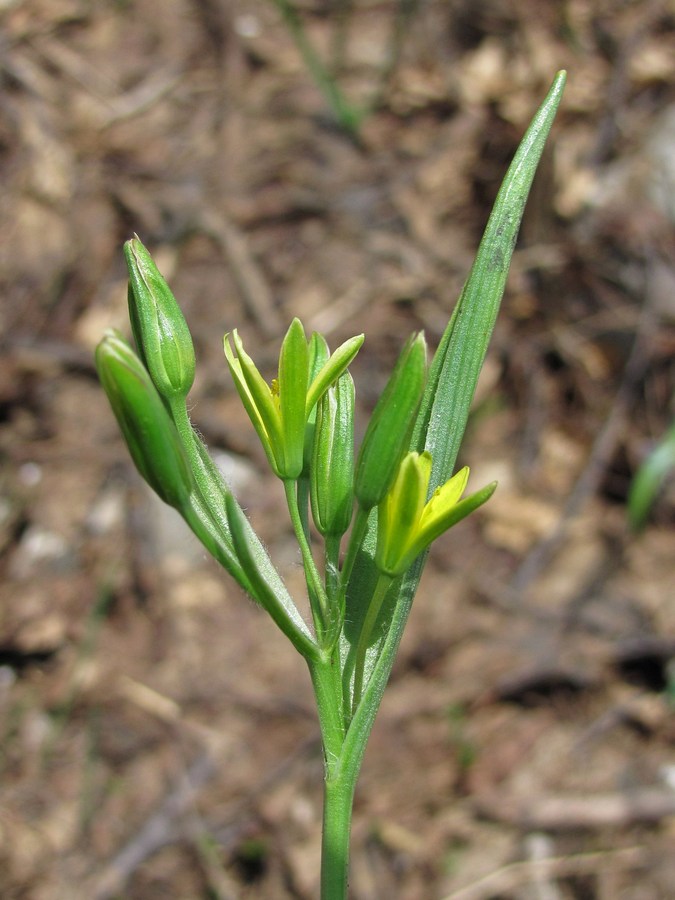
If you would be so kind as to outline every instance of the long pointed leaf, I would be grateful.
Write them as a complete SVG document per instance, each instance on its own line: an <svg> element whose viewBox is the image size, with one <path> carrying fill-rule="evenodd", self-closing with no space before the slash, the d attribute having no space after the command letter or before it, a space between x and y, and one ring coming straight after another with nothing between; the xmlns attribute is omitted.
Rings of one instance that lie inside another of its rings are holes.
<svg viewBox="0 0 675 900"><path fill-rule="evenodd" d="M563 91L567 73L563 71L557 75L546 98L531 123L516 153L498 194L469 277L464 287L459 302L432 362L428 383L413 440L413 449L431 451L433 458L430 493L452 475L475 390L504 291L510 264L525 206L535 173Z"/></svg>
<svg viewBox="0 0 675 900"><path fill-rule="evenodd" d="M451 476L463 434L475 388L499 307L526 200L563 92L566 74L559 72L548 94L531 123L513 159L498 195L469 277L432 363L428 383L410 449L431 450L434 464L430 484L431 492ZM422 556L403 577L399 590L389 591L380 620L389 624L369 649L366 665L364 694L347 736L357 758L351 764L360 765L358 748L365 745L363 736L369 732L387 682L425 562ZM371 527L356 565L352 583L360 586L365 600L375 580L373 557L376 531ZM348 672L362 621L358 615L359 597L349 597L353 618L345 630L341 651ZM344 683L345 695L349 694L350 684ZM350 756L345 747L345 759Z"/></svg>

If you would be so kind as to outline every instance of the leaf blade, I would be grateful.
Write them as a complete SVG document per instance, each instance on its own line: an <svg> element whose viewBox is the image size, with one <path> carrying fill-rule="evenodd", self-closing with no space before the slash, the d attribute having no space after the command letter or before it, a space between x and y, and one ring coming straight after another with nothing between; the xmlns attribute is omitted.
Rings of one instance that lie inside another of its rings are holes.
<svg viewBox="0 0 675 900"><path fill-rule="evenodd" d="M433 458L430 492L444 483L452 474L468 417L471 404L503 294L511 260L529 191L564 89L566 73L562 71L557 74L547 95L523 137L501 186L470 273L452 317L431 364L428 382L410 449L431 451Z"/></svg>
<svg viewBox="0 0 675 900"><path fill-rule="evenodd" d="M567 73L562 71L557 74L547 95L531 122L507 172L499 192L470 274L431 364L426 388L411 441L410 450L430 450L434 461L429 490L433 491L451 477L476 384L500 304L510 261L528 193L563 92ZM345 756L357 767L388 680L427 556L422 554L386 598L381 616L389 623L368 651L362 699L346 737ZM367 597L375 581L375 529L371 524L353 577ZM341 651L345 665L344 692L350 696L350 663L363 618L355 617L344 630ZM478 325L481 333L467 351L467 335ZM481 309L481 300L485 289L490 289L489 304ZM503 254L498 267L494 265L499 249ZM464 367L469 368L469 378L461 383L466 374ZM509 212L507 204L515 202L515 208Z"/></svg>

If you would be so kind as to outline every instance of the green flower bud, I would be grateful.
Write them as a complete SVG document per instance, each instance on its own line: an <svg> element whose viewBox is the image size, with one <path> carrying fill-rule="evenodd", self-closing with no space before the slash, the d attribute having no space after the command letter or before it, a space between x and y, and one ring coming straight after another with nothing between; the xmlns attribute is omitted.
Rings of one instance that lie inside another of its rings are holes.
<svg viewBox="0 0 675 900"><path fill-rule="evenodd" d="M129 274L128 302L132 330L139 353L159 393L165 398L186 397L193 384L195 373L195 354L189 329L178 304L147 250L136 236L125 243L124 248Z"/></svg>
<svg viewBox="0 0 675 900"><path fill-rule="evenodd" d="M308 344L309 356L309 380L311 384L315 378L329 360L330 356L329 346L324 336L316 332L313 332Z"/></svg>
<svg viewBox="0 0 675 900"><path fill-rule="evenodd" d="M311 383L330 357L329 347L325 339L321 334L313 332L309 342L309 382ZM318 403L315 404L309 414L305 436L304 451L303 476L308 476L311 464Z"/></svg>
<svg viewBox="0 0 675 900"><path fill-rule="evenodd" d="M310 476L310 495L313 518L317 528L322 535L342 536L347 530L352 519L354 463L354 409L355 395L353 379L347 371L324 394L318 404Z"/></svg>
<svg viewBox="0 0 675 900"><path fill-rule="evenodd" d="M411 336L401 353L391 376L373 412L362 443L356 467L355 486L355 496L362 509L369 510L380 503L394 480L401 460L408 449L417 412L424 389L426 376L426 346L424 336L421 332Z"/></svg>
<svg viewBox="0 0 675 900"><path fill-rule="evenodd" d="M309 386L309 348L304 329L299 319L295 318L292 322L282 343L279 359L278 380L278 398L283 446L284 466L287 477L298 478L303 470L305 436L308 417L306 406L307 391Z"/></svg>
<svg viewBox="0 0 675 900"><path fill-rule="evenodd" d="M194 482L187 458L175 426L167 411L161 398L142 363L129 345L115 332L109 330L97 347L95 357L99 377L138 471L163 501L181 511L189 504Z"/></svg>

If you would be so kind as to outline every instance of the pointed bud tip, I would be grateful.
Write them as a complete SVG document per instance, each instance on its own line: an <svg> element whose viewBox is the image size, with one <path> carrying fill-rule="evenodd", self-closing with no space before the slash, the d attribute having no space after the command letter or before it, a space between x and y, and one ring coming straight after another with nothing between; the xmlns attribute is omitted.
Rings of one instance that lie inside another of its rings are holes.
<svg viewBox="0 0 675 900"><path fill-rule="evenodd" d="M129 274L128 304L133 335L140 354L158 391L165 399L185 398L192 387L195 374L195 353L189 329L181 310L166 281L159 271L151 255L138 238L134 237L125 243L124 252Z"/></svg>

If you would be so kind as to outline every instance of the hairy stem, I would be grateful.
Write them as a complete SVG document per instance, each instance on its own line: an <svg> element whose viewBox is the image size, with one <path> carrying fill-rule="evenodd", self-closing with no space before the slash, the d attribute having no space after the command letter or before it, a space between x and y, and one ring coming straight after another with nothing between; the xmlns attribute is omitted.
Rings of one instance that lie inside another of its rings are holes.
<svg viewBox="0 0 675 900"><path fill-rule="evenodd" d="M312 613L320 644L331 630L331 619L328 598L315 562L307 536L298 504L297 483L295 479L285 479L284 486L289 512L297 541L301 551Z"/></svg>

